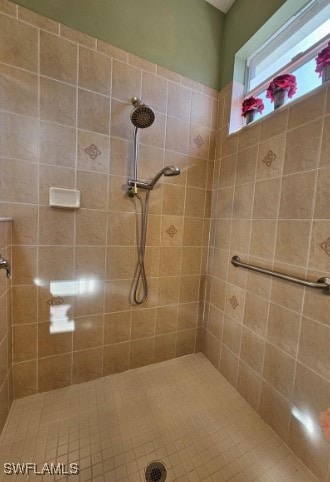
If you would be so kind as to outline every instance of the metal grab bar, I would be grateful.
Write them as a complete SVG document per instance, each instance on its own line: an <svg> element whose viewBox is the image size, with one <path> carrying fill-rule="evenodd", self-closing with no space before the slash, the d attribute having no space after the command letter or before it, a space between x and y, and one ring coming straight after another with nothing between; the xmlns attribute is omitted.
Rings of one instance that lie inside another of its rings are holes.
<svg viewBox="0 0 330 482"><path fill-rule="evenodd" d="M281 279L305 286L318 289L326 290L330 291L330 278L326 277L324 278L320 278L317 282L311 281L306 280L277 272L260 267L248 264L241 262L239 256L233 256L231 263L236 267L241 267L268 275Z"/></svg>

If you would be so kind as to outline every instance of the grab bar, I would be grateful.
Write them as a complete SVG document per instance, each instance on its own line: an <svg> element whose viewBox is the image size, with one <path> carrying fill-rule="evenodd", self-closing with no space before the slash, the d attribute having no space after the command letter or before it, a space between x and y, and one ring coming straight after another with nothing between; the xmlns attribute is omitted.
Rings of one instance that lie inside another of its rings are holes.
<svg viewBox="0 0 330 482"><path fill-rule="evenodd" d="M258 272L291 282L301 285L313 288L326 290L330 291L330 278L327 277L321 278L316 282L306 280L277 272L260 267L248 264L241 262L239 256L233 256L231 263L236 267L241 267Z"/></svg>

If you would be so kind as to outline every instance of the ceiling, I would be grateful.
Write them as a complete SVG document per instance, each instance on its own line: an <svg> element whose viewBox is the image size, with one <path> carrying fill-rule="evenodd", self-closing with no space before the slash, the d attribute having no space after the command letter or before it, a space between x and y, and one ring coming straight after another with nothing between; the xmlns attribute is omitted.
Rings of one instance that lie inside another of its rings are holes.
<svg viewBox="0 0 330 482"><path fill-rule="evenodd" d="M218 9L225 13L228 11L234 2L236 0L206 0L207 2L211 4Z"/></svg>

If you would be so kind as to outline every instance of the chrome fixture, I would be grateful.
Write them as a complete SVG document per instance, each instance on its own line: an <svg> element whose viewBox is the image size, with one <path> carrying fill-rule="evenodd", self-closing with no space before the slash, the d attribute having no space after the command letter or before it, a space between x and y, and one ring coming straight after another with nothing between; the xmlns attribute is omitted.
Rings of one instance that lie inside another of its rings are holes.
<svg viewBox="0 0 330 482"><path fill-rule="evenodd" d="M11 270L9 262L5 259L1 257L1 253L0 255L0 269L5 269L6 271L6 277L9 278L11 277Z"/></svg>
<svg viewBox="0 0 330 482"><path fill-rule="evenodd" d="M138 149L139 133L138 129L150 127L153 123L155 119L155 115L152 109L146 105L139 99L133 96L132 101L134 108L131 113L131 121L134 127L134 178L136 182L138 178L138 168L137 164L138 160ZM135 192L137 187L135 186Z"/></svg>
<svg viewBox="0 0 330 482"><path fill-rule="evenodd" d="M136 97L132 97L132 103L134 107L131 113L131 121L133 125L137 128L145 128L150 127L153 123L155 119L155 115L152 109L141 101L141 100Z"/></svg>
<svg viewBox="0 0 330 482"><path fill-rule="evenodd" d="M175 166L169 166L165 167L160 171L150 180L138 180L138 142L139 138L138 134L140 128L146 128L152 125L155 119L155 115L152 109L143 103L140 98L132 97L132 103L134 107L131 113L131 121L134 127L134 145L133 149L134 173L134 179L128 179L128 196L139 199L140 205L140 218L141 220L140 231L137 224L138 236L138 261L133 286L133 299L136 304L140 305L146 301L148 294L148 286L144 263L146 238L147 232L148 210L149 196L150 192L162 175L167 176L174 176L180 174L180 169ZM145 193L144 200L137 189L142 189ZM140 299L138 294L140 283L142 283L142 291Z"/></svg>
<svg viewBox="0 0 330 482"><path fill-rule="evenodd" d="M161 170L153 177L149 183L149 186L151 186L151 190L161 177L163 175L168 177L172 176L176 176L180 174L180 169L176 166L166 166Z"/></svg>
<svg viewBox="0 0 330 482"><path fill-rule="evenodd" d="M146 482L163 482L166 480L167 476L167 471L166 467L162 462L158 461L152 461L147 467L145 471L145 478Z"/></svg>
<svg viewBox="0 0 330 482"><path fill-rule="evenodd" d="M155 185L161 177L162 175L167 176L175 176L180 174L180 169L176 166L166 166L166 167L159 171L153 178L148 181L136 180L137 181L131 180L128 181L128 185L132 187L137 186L135 187L148 190L152 190Z"/></svg>
<svg viewBox="0 0 330 482"><path fill-rule="evenodd" d="M321 278L315 282L306 280L288 275L283 274L279 272L270 270L260 267L248 264L241 262L239 256L233 256L231 263L236 267L241 267L261 273L298 284L303 286L330 291L330 278L328 277Z"/></svg>

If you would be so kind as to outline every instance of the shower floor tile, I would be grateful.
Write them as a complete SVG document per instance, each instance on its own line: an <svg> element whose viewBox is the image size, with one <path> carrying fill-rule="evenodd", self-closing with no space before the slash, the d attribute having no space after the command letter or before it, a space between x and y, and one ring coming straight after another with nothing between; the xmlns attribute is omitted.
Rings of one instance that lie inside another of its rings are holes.
<svg viewBox="0 0 330 482"><path fill-rule="evenodd" d="M167 481L193 482L250 481L312 482L317 480L292 453L277 436L201 353L188 356L110 376L68 388L36 395L15 401L0 440L0 480L36 480L41 481L56 480L106 482L143 482L146 465L155 460L162 461L168 469ZM34 462L40 472L45 463L63 464L78 463L80 468L79 475L9 475L3 473L4 462L9 463Z"/></svg>

